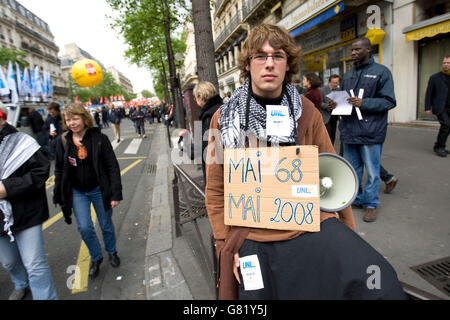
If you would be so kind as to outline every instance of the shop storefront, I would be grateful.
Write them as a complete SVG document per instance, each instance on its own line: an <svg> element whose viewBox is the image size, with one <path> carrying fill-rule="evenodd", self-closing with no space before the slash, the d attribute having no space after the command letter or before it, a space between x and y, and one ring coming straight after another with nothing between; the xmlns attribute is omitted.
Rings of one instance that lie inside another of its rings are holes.
<svg viewBox="0 0 450 320"><path fill-rule="evenodd" d="M390 21L390 3L382 2L375 2L380 9L383 22L379 28L369 30L366 23L368 15L367 9L371 2L358 8L353 7L345 8L345 1L309 1L301 7L278 23L286 27L302 50L301 68L300 73L313 72L317 73L325 85L330 75L337 74L342 77L344 73L350 70L352 66L351 57L351 44L358 36L366 36L371 40L373 47L373 56L376 62L381 62L391 68L392 57L389 51L391 47L388 32ZM322 7L314 7L313 2L321 3ZM302 17L295 24L295 17ZM305 14L310 7L309 15Z"/></svg>
<svg viewBox="0 0 450 320"><path fill-rule="evenodd" d="M436 116L430 116L425 113L425 96L426 90L430 76L440 71L442 66L442 61L444 56L450 54L450 13L435 17L407 27L403 31L406 41L418 41L418 79L417 102L417 120L435 120Z"/></svg>

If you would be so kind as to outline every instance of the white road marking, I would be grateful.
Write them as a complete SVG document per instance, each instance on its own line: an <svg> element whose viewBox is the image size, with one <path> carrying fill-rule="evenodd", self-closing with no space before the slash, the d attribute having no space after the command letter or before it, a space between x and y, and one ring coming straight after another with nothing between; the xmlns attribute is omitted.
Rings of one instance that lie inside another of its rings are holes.
<svg viewBox="0 0 450 320"><path fill-rule="evenodd" d="M124 154L137 154L139 147L142 141L142 139L133 139L127 148L124 152Z"/></svg>

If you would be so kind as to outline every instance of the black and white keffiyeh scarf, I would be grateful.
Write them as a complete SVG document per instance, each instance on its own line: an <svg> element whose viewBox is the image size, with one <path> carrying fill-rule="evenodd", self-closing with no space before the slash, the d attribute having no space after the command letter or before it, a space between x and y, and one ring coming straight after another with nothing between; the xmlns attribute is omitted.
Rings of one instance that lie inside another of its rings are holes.
<svg viewBox="0 0 450 320"><path fill-rule="evenodd" d="M272 144L289 143L296 143L296 137L294 129L296 126L296 121L300 118L302 111L302 104L297 90L293 85L289 84L284 86L281 105L289 106L291 135L289 137L285 136L266 136L266 109L259 104L252 95L248 100L250 92L250 80L247 80L243 85L234 91L228 103L221 106L219 121L222 141L224 148L244 148L246 135L252 134L260 141L267 141ZM249 104L248 131L245 133L246 115L247 104ZM293 109L294 117L291 115Z"/></svg>

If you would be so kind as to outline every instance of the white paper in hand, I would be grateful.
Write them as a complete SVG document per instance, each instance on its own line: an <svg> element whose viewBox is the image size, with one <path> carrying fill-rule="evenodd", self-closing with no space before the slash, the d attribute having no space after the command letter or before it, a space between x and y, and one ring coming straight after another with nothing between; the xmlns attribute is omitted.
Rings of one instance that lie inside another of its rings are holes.
<svg viewBox="0 0 450 320"><path fill-rule="evenodd" d="M346 100L350 97L346 91L342 91L333 91L325 97L327 97L336 102L337 106L333 109L331 114L334 115L350 115L352 111L352 107L354 107Z"/></svg>

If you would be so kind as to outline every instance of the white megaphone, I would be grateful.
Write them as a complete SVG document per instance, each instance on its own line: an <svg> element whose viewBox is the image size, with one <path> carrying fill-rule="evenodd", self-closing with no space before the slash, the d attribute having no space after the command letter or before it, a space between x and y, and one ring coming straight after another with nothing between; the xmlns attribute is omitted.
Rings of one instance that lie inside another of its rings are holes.
<svg viewBox="0 0 450 320"><path fill-rule="evenodd" d="M320 153L319 156L320 204L321 211L330 212L336 212L342 210L351 205L356 197L358 191L359 185L357 174L351 164L345 159L337 154L329 153Z"/></svg>

